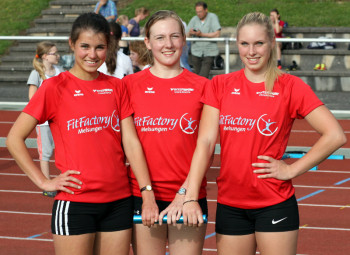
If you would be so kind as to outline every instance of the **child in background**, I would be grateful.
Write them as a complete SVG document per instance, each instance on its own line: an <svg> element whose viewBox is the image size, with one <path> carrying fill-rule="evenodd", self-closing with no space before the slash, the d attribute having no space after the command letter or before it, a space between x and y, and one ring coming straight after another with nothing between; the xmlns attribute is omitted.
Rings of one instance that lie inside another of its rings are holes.
<svg viewBox="0 0 350 255"><path fill-rule="evenodd" d="M152 54L150 52L146 47L144 41L131 41L129 46L130 50L130 56L134 70L134 73L145 69L149 67L153 64Z"/></svg>
<svg viewBox="0 0 350 255"><path fill-rule="evenodd" d="M270 12L270 18L272 23L276 38L282 38L283 36L282 34L285 23L284 21L280 20L280 15L278 10L276 9L272 9ZM280 69L282 68L281 61L282 48L282 44L281 42L277 42L277 63L278 69Z"/></svg>
<svg viewBox="0 0 350 255"><path fill-rule="evenodd" d="M127 27L129 22L129 20L128 16L124 15L120 15L117 20L117 22L120 26L122 31L121 37L129 37L129 32ZM124 54L129 55L129 52L128 43L129 42L120 40L119 42L119 46L122 50Z"/></svg>
<svg viewBox="0 0 350 255"><path fill-rule="evenodd" d="M48 41L44 41L37 44L36 54L33 60L33 65L34 69L31 73L28 79L27 84L29 87L29 101L41 85L44 80L57 75L63 71L63 67L57 66L60 58L56 45L52 42ZM54 143L48 122L43 123L45 124L37 125L36 129L37 135L37 144L40 162L41 171L42 171L46 178L50 179L49 168L49 161L52 155L54 147ZM43 194L45 196L54 197L57 193L54 191L44 191Z"/></svg>

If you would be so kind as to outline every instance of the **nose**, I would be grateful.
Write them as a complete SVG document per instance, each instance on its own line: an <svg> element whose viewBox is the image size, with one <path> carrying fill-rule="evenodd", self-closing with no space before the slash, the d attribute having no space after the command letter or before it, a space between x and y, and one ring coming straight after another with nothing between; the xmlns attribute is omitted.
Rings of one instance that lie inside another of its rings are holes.
<svg viewBox="0 0 350 255"><path fill-rule="evenodd" d="M166 37L165 40L165 46L169 48L172 48L173 44L172 39L171 37Z"/></svg>
<svg viewBox="0 0 350 255"><path fill-rule="evenodd" d="M255 46L254 45L250 45L249 48L249 54L251 55L255 55L256 53Z"/></svg>
<svg viewBox="0 0 350 255"><path fill-rule="evenodd" d="M91 48L88 55L90 59L91 58L93 59L96 58L97 55L96 50L97 49Z"/></svg>

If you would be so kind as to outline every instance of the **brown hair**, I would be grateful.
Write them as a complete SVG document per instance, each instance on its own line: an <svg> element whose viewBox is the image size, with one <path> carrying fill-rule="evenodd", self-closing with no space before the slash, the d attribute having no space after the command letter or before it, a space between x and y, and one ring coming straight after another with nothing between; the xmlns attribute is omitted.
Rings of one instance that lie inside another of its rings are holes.
<svg viewBox="0 0 350 255"><path fill-rule="evenodd" d="M117 56L116 52L118 51L119 47L119 45L118 45L122 35L122 31L120 25L117 23L113 22L109 22L110 32L112 39L113 42L110 47L111 48L110 52L111 53L107 55L105 62L106 62L107 70L109 73L113 75L115 71L117 64Z"/></svg>
<svg viewBox="0 0 350 255"><path fill-rule="evenodd" d="M153 57L151 53L147 48L144 42L145 41L141 41L137 40L138 41L131 41L129 44L129 48L130 50L135 52L138 54L139 58L138 62L142 65L146 65L148 64L152 65L153 63Z"/></svg>
<svg viewBox="0 0 350 255"><path fill-rule="evenodd" d="M48 41L44 41L37 44L36 53L36 54L33 60L33 65L34 69L38 72L42 80L44 80L46 79L45 72L45 68L42 60L42 56L45 54L48 54L51 48L55 46L57 46L52 42Z"/></svg>
<svg viewBox="0 0 350 255"><path fill-rule="evenodd" d="M135 10L135 16L139 15L137 14L142 14L147 16L148 14L149 16L149 10L148 9L144 7L141 7Z"/></svg>
<svg viewBox="0 0 350 255"><path fill-rule="evenodd" d="M161 20L165 20L166 19L171 18L177 21L178 22L181 29L181 33L185 40L186 36L184 26L182 21L178 15L175 12L167 10L161 10L156 12L155 12L148 20L145 25L145 34L147 38L150 38L150 30L153 25L157 22Z"/></svg>
<svg viewBox="0 0 350 255"><path fill-rule="evenodd" d="M260 25L265 28L266 33L271 43L275 40L275 35L273 27L270 18L264 14L259 12L253 12L245 15L239 22L237 26L236 35L238 41L240 29L244 26L251 24L256 24ZM272 91L274 86L275 81L278 79L278 76L282 75L283 72L277 68L277 54L276 49L277 45L275 44L274 48L271 50L267 68L265 83L265 91Z"/></svg>

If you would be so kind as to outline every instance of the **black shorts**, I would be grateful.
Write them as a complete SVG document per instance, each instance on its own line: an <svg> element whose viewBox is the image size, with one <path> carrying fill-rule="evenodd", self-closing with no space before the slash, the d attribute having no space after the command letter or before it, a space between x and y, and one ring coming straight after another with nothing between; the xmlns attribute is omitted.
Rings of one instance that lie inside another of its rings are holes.
<svg viewBox="0 0 350 255"><path fill-rule="evenodd" d="M294 194L292 197L281 203L263 208L257 209L243 209L232 207L218 203L216 215L216 231L218 234L229 235L245 235L257 232L279 232L290 231L299 229L299 214L297 202Z"/></svg>
<svg viewBox="0 0 350 255"><path fill-rule="evenodd" d="M134 214L139 215L143 214L142 213L142 198L140 197L136 197L135 195L134 200ZM201 199L199 199L198 202L202 210L202 213L207 215L207 219L208 218L208 214L207 199L205 198ZM168 207L171 203L171 202L166 201L156 200L159 210L159 213Z"/></svg>
<svg viewBox="0 0 350 255"><path fill-rule="evenodd" d="M133 216L133 210L132 197L121 199L113 202L105 203L85 203L56 200L54 203L52 212L51 227L52 233L58 235L77 235L89 233L118 231L132 228Z"/></svg>

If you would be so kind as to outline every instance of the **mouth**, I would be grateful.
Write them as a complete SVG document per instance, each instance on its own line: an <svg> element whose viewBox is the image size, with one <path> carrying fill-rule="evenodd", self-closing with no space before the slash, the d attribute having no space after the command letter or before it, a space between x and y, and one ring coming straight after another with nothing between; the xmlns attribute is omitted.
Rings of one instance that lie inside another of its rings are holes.
<svg viewBox="0 0 350 255"><path fill-rule="evenodd" d="M98 60L93 61L91 60L85 60L85 62L89 65L95 65L100 61Z"/></svg>
<svg viewBox="0 0 350 255"><path fill-rule="evenodd" d="M258 63L258 62L260 58L256 58L258 57L254 58L247 58L248 62L251 64L253 64Z"/></svg>
<svg viewBox="0 0 350 255"><path fill-rule="evenodd" d="M165 51L167 52L162 52L163 55L168 56L173 56L175 53L175 51Z"/></svg>

